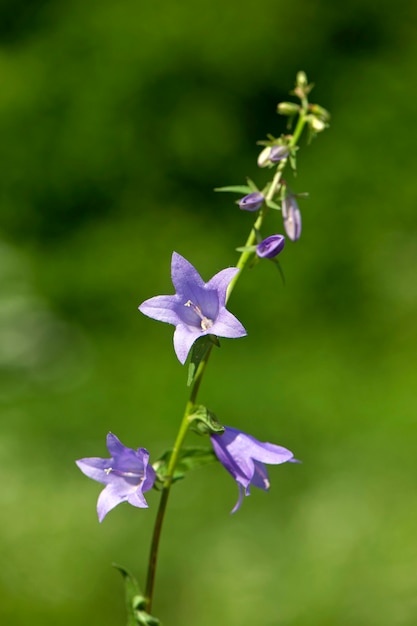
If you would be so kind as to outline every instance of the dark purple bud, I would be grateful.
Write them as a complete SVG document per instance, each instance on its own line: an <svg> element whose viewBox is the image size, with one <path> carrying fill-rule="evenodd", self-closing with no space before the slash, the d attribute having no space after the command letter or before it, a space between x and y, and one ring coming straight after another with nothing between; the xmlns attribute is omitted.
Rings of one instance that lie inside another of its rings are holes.
<svg viewBox="0 0 417 626"><path fill-rule="evenodd" d="M269 161L273 163L275 163L289 156L289 150L287 146L281 145L276 145L271 147L269 154Z"/></svg>
<svg viewBox="0 0 417 626"><path fill-rule="evenodd" d="M258 257L263 258L267 258L271 259L277 256L283 249L285 245L285 237L280 234L276 234L268 237L258 244L256 248L256 253Z"/></svg>
<svg viewBox="0 0 417 626"><path fill-rule="evenodd" d="M252 211L257 211L262 205L264 201L264 195L260 192L256 191L249 194L241 199L238 203L241 210Z"/></svg>
<svg viewBox="0 0 417 626"><path fill-rule="evenodd" d="M302 226L301 214L297 203L293 195L287 195L282 202L282 212L285 231L290 240L295 241L299 239L301 234Z"/></svg>

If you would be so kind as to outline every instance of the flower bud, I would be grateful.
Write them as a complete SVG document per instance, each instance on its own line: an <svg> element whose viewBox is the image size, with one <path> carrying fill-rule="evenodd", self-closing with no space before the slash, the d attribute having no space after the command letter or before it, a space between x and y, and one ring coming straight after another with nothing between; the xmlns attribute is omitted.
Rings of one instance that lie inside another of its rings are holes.
<svg viewBox="0 0 417 626"><path fill-rule="evenodd" d="M256 191L249 194L238 201L239 206L241 210L252 211L257 211L262 205L264 201L264 195L260 192Z"/></svg>
<svg viewBox="0 0 417 626"><path fill-rule="evenodd" d="M263 151L259 154L257 163L259 167L266 167L269 165L276 163L281 160L288 157L290 151L288 147L284 145L274 145L272 146L268 146L262 150Z"/></svg>
<svg viewBox="0 0 417 626"><path fill-rule="evenodd" d="M301 214L297 203L293 195L287 195L282 202L282 212L285 231L290 240L294 241L298 240L301 234L302 226Z"/></svg>
<svg viewBox="0 0 417 626"><path fill-rule="evenodd" d="M269 156L271 148L270 146L266 146L261 152L258 157L257 163L259 167L264 168L262 167L266 167L271 164L270 163Z"/></svg>
<svg viewBox="0 0 417 626"><path fill-rule="evenodd" d="M267 258L271 259L277 256L283 249L285 245L285 237L280 234L276 234L268 237L258 244L256 248L256 253L258 257L263 258Z"/></svg>
<svg viewBox="0 0 417 626"><path fill-rule="evenodd" d="M299 112L300 108L297 104L290 102L282 102L277 105L277 110L278 114L291 116L295 115Z"/></svg>
<svg viewBox="0 0 417 626"><path fill-rule="evenodd" d="M310 106L309 104L309 109L313 114L317 116L324 121L329 121L330 119L330 113L324 108L317 104L311 104Z"/></svg>
<svg viewBox="0 0 417 626"><path fill-rule="evenodd" d="M317 133L323 131L327 126L327 125L323 120L316 116L312 115L313 116L309 116L309 124L312 130Z"/></svg>
<svg viewBox="0 0 417 626"><path fill-rule="evenodd" d="M289 155L289 149L287 146L283 145L275 145L270 148L269 157L269 161L273 163L275 163L285 158Z"/></svg>
<svg viewBox="0 0 417 626"><path fill-rule="evenodd" d="M306 74L304 71L299 71L296 76L296 83L297 87L299 87L303 89L308 86L308 82Z"/></svg>

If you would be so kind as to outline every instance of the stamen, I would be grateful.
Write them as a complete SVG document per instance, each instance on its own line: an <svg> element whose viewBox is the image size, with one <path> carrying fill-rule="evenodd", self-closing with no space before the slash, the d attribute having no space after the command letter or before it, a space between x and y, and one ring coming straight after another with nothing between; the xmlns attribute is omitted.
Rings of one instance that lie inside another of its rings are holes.
<svg viewBox="0 0 417 626"><path fill-rule="evenodd" d="M192 308L193 311L197 314L201 321L200 324L202 330L205 331L209 329L213 326L214 322L209 318L203 315L201 308L197 305L193 304L191 300L188 300L184 305L184 306Z"/></svg>

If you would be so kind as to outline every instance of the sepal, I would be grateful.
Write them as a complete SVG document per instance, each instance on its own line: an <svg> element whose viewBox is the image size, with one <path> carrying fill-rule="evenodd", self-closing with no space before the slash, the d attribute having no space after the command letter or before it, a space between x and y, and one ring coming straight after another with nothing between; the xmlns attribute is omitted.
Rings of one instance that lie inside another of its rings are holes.
<svg viewBox="0 0 417 626"><path fill-rule="evenodd" d="M202 405L196 405L192 413L187 417L191 425L190 428L196 433L201 435L222 434L224 431L224 427L219 422L215 414Z"/></svg>

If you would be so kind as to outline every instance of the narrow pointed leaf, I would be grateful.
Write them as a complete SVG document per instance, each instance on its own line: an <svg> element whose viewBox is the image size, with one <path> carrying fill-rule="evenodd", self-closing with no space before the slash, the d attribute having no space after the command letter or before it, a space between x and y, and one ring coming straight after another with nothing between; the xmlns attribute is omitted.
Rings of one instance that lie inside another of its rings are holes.
<svg viewBox="0 0 417 626"><path fill-rule="evenodd" d="M215 190L213 191L222 192L231 192L247 194L254 190L253 188L247 185L238 185L236 186L227 186L213 189Z"/></svg>
<svg viewBox="0 0 417 626"><path fill-rule="evenodd" d="M124 581L126 606L127 612L127 626L137 626L141 623L136 620L136 607L138 606L138 602L143 599L139 586L133 575L124 568L117 564L112 564L122 575Z"/></svg>

